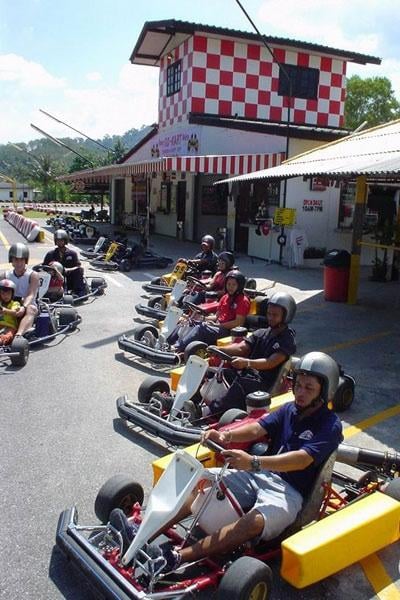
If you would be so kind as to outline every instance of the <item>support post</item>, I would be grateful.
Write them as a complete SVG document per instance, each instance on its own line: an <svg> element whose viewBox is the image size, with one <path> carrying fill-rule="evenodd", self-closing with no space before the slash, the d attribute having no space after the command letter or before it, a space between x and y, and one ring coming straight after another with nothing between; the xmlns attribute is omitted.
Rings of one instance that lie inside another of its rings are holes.
<svg viewBox="0 0 400 600"><path fill-rule="evenodd" d="M356 192L353 222L353 230L351 254L349 285L347 302L354 305L357 301L360 272L360 263L361 247L360 243L362 239L363 226L365 207L368 190L366 176L358 176L356 179Z"/></svg>

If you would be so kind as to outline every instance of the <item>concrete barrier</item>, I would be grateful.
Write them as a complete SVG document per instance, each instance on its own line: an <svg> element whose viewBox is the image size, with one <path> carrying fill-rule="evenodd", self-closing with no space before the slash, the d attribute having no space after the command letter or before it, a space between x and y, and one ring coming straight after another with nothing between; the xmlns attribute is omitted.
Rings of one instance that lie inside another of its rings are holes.
<svg viewBox="0 0 400 600"><path fill-rule="evenodd" d="M9 223L26 238L28 242L40 241L44 241L44 232L42 232L37 222L27 218L13 211L8 210L10 211L4 212L4 219Z"/></svg>

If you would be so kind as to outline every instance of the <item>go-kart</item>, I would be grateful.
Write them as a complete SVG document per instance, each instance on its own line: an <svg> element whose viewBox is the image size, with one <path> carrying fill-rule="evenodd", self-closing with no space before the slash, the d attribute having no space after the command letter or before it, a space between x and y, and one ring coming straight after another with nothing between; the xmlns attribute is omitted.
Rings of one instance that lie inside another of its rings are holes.
<svg viewBox="0 0 400 600"><path fill-rule="evenodd" d="M53 298L48 292L48 285L50 280L52 269L50 265L39 264L34 266L33 269L39 273L41 284L41 297L43 301L55 304L64 304L73 305L78 304L92 298L103 295L107 287L107 283L103 277L92 277L84 276L83 280L85 293L78 295L65 287L64 290L62 297ZM46 291L42 291L44 287L46 287ZM65 286L67 282L65 281Z"/></svg>
<svg viewBox="0 0 400 600"><path fill-rule="evenodd" d="M293 400L291 389L292 371L299 359L295 357L288 359L277 372L275 382L269 393L260 391L248 395L246 399L246 410L235 408L216 414L209 414L208 406L210 401L220 397L228 391L230 385L223 379L223 370L231 361L233 357L225 353L221 348L212 346L207 349L210 356L219 359L220 365L211 369L208 361L195 355L190 356L177 385L175 394L167 379L151 376L147 377L140 385L138 391L137 402L130 402L126 394L118 397L116 403L119 417L152 436L156 436L175 447L188 445L199 441L204 430L210 428L218 428L249 416L257 420L262 414L275 410L284 403ZM342 412L349 409L354 399L355 383L353 378L345 373L339 364L340 372L339 386L330 404L334 412ZM245 369L237 373L245 375Z"/></svg>
<svg viewBox="0 0 400 600"><path fill-rule="evenodd" d="M132 243L129 246L127 241L122 241L112 240L109 245L106 252L99 254L90 260L90 263L93 267L113 271L119 270L127 272L134 268L144 268L153 267L166 268L173 260L166 257L162 257L146 249L142 244Z"/></svg>
<svg viewBox="0 0 400 600"><path fill-rule="evenodd" d="M177 280L181 280L186 281L187 277L191 276L199 278L208 278L212 275L212 271L206 270L200 271L193 265L185 259L181 259L176 262L173 271L162 276L153 278L150 282L143 285L142 288L147 292L151 294L163 295L172 291L172 289Z"/></svg>
<svg viewBox="0 0 400 600"><path fill-rule="evenodd" d="M217 589L217 598L221 600L267 600L271 597L272 571L267 562L281 554L281 577L300 590L327 577L398 540L400 519L400 455L396 453L373 451L342 444L321 467L318 477L294 523L277 538L268 542L241 546L226 554L201 559L193 563L182 564L175 571L165 572L165 561L154 562L154 549L165 547L166 542L181 548L239 519L243 513L224 480L227 464L216 474L203 469L221 464L221 447L209 441L209 448L198 447L179 452L159 460L164 462L146 507L142 507L144 495L142 486L127 474L115 475L103 485L95 499L95 512L101 524L81 525L78 521L77 509L73 507L62 512L57 526L56 543L61 550L81 571L103 597L117 599L181 599L206 589L210 595ZM117 507L123 510L136 530L133 540L127 543L119 531L109 521L111 511ZM191 505L191 516L182 519L172 528L169 523L176 521L184 506L189 504L193 490L198 488L197 498ZM342 462L357 467L357 475L345 475L339 471Z"/></svg>
<svg viewBox="0 0 400 600"><path fill-rule="evenodd" d="M81 318L73 307L60 304L52 304L46 301L45 297L50 279L50 274L43 272L37 300L38 312L33 327L27 331L24 335L15 337L11 344L12 345L0 347L0 359L10 359L12 365L22 367L28 362L30 348L39 345L43 344L54 339L58 336L75 330L77 326L81 321Z"/></svg>

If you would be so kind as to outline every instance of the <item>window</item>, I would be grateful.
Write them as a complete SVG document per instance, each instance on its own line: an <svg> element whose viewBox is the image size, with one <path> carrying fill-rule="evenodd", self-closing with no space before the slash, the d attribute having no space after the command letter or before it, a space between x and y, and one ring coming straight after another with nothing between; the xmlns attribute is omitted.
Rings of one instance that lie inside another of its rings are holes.
<svg viewBox="0 0 400 600"><path fill-rule="evenodd" d="M182 65L182 61L180 60L167 67L167 96L171 96L177 92L181 89L181 81Z"/></svg>
<svg viewBox="0 0 400 600"><path fill-rule="evenodd" d="M9 198L12 199L13 197L13 191L10 191L9 194Z"/></svg>
<svg viewBox="0 0 400 600"><path fill-rule="evenodd" d="M291 97L294 97L306 99L317 99L317 95L319 82L319 70L315 68L302 67L288 64L283 64L284 68L292 83ZM290 94L288 77L280 67L279 74L279 81L278 94L281 96L289 96Z"/></svg>
<svg viewBox="0 0 400 600"><path fill-rule="evenodd" d="M227 208L228 186L227 184L222 184L217 186L211 185L203 185L201 192L201 215L218 215L222 216L227 214Z"/></svg>
<svg viewBox="0 0 400 600"><path fill-rule="evenodd" d="M28 198L28 192L26 191L23 192L23 197L26 198Z"/></svg>

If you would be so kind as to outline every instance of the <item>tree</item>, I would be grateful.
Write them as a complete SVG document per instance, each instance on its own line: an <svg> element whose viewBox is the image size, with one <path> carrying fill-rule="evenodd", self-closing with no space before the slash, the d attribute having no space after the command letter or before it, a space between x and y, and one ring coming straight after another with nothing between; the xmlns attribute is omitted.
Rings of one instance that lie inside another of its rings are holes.
<svg viewBox="0 0 400 600"><path fill-rule="evenodd" d="M363 121L367 121L369 127L376 126L400 117L400 104L395 97L390 80L385 77L372 77L363 79L356 75L354 75L347 80L347 96L345 106L345 125L350 129L356 129Z"/></svg>

